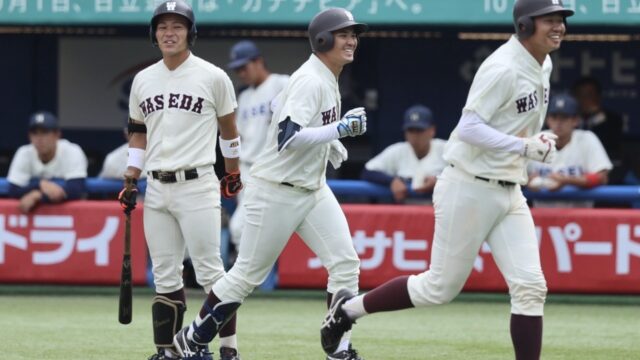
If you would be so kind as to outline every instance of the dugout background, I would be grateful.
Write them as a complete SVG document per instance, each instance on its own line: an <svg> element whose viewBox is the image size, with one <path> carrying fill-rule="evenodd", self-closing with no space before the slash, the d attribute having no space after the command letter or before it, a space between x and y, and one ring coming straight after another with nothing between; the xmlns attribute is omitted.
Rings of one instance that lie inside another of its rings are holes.
<svg viewBox="0 0 640 360"><path fill-rule="evenodd" d="M160 58L159 51L150 45L147 26L81 27L22 27L0 27L0 78L2 82L0 97L0 118L3 126L0 135L0 176L5 176L12 156L17 147L28 142L26 122L32 112L43 109L59 114L64 136L82 146L90 160L89 175L94 177L100 168L104 155L123 142L122 129L127 112L127 86L138 67ZM341 78L344 110L356 106L367 106L369 122L367 136L347 140L351 158L335 176L342 178L357 178L365 161L388 145L402 139L401 123L404 110L412 104L421 103L432 108L438 124L437 136L446 139L458 120L473 74L483 59L502 43L512 31L512 26L476 26L472 28L445 26L420 26L400 28L378 26L362 39L355 63L347 67ZM640 36L631 27L610 27L570 26L569 33L576 41L566 41L561 50L553 54L552 92L567 90L581 75L593 75L603 83L605 106L625 115L627 123L626 149L629 154L640 153L637 148L640 137L640 110L638 106L640 70ZM224 68L230 47L234 42L246 37L254 39L264 52L268 67L274 72L291 73L311 54L303 28L244 28L232 29L201 26L194 53ZM460 37L476 38L467 41Z"/></svg>

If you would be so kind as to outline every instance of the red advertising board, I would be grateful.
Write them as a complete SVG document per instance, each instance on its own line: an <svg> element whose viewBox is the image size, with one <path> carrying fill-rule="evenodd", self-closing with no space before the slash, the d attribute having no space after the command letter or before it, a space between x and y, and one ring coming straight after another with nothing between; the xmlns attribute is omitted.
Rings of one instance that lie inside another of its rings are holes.
<svg viewBox="0 0 640 360"><path fill-rule="evenodd" d="M119 284L124 240L124 216L117 201L72 201L59 205L40 205L34 213L23 214L18 211L18 200L0 200L0 283L53 283L76 284ZM131 220L131 243L133 283L139 285L146 284L147 256L142 224L142 211L134 211Z"/></svg>
<svg viewBox="0 0 640 360"><path fill-rule="evenodd" d="M640 294L640 212L636 210L610 209L532 209L536 230L540 243L542 265L550 292L613 293L630 293ZM361 259L360 287L364 289L372 288L396 276L419 273L428 269L434 224L433 208L428 206L392 205L343 205L351 229L354 245ZM278 269L280 287L325 288L327 279L326 272L319 261L300 239L294 236L280 257ZM465 286L465 290L480 291L506 291L506 285L492 258L489 246L484 243L474 263L474 268ZM515 242L518 234L513 234Z"/></svg>

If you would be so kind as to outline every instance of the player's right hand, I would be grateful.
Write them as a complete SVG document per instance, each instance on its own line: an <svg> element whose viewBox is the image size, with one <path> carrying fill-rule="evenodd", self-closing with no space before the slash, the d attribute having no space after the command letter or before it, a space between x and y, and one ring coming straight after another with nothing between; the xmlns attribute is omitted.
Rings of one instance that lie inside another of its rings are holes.
<svg viewBox="0 0 640 360"><path fill-rule="evenodd" d="M552 163L556 156L557 152L556 145L557 135L547 132L541 132L533 136L525 139L524 140L524 147L522 155L527 158L545 163Z"/></svg>
<svg viewBox="0 0 640 360"><path fill-rule="evenodd" d="M226 173L224 177L220 180L221 194L226 198L231 198L235 196L242 190L243 186L241 179L240 172L236 171L237 172Z"/></svg>
<svg viewBox="0 0 640 360"><path fill-rule="evenodd" d="M136 200L138 191L137 186L137 179L129 177L125 177L125 183L124 188L119 192L118 199L123 210L125 214L130 215L132 210L136 209Z"/></svg>
<svg viewBox="0 0 640 360"><path fill-rule="evenodd" d="M345 114L341 120L337 122L337 129L340 138L350 136L352 137L364 134L366 131L366 125L367 119L365 109L362 107L358 107L350 110Z"/></svg>

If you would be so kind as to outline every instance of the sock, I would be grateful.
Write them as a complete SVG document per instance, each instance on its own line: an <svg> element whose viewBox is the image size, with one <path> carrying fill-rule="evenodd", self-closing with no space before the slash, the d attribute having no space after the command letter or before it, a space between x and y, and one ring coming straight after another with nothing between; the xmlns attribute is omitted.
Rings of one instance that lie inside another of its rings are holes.
<svg viewBox="0 0 640 360"><path fill-rule="evenodd" d="M364 295L359 295L345 302L342 306L342 308L350 319L355 320L359 319L361 317L365 316L367 313L364 307Z"/></svg>
<svg viewBox="0 0 640 360"><path fill-rule="evenodd" d="M348 350L349 348L351 336L352 331L350 330L346 332L345 332L336 351L336 353L340 353L339 352Z"/></svg>
<svg viewBox="0 0 640 360"><path fill-rule="evenodd" d="M539 360L541 352L542 340L542 334L543 322L542 316L530 316L511 314L510 329L516 360Z"/></svg>
<svg viewBox="0 0 640 360"><path fill-rule="evenodd" d="M219 338L233 336L236 334L236 321L237 313L235 313L229 320L219 331Z"/></svg>
<svg viewBox="0 0 640 360"><path fill-rule="evenodd" d="M378 312L399 310L413 307L408 290L408 282L409 276L401 276L393 279L372 290L364 295L363 304L365 311L370 314Z"/></svg>
<svg viewBox="0 0 640 360"><path fill-rule="evenodd" d="M234 335L228 336L222 337L224 336L220 336L220 347L225 347L234 349L238 349L237 341L237 337L234 333Z"/></svg>
<svg viewBox="0 0 640 360"><path fill-rule="evenodd" d="M166 297L167 298L174 301L181 301L181 302L186 304L186 298L184 288L182 288L178 290L170 293L157 293L157 295Z"/></svg>
<svg viewBox="0 0 640 360"><path fill-rule="evenodd" d="M329 309L332 301L333 295L332 293L327 292L326 303L327 301L327 309Z"/></svg>

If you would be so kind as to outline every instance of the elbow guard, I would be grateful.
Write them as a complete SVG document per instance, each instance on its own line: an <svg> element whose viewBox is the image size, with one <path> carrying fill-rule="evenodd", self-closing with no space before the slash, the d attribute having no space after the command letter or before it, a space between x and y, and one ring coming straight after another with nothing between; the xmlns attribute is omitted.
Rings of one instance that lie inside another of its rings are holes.
<svg viewBox="0 0 640 360"><path fill-rule="evenodd" d="M147 129L145 124L132 120L134 119L129 118L128 125L128 132L130 136L133 133L147 133Z"/></svg>
<svg viewBox="0 0 640 360"><path fill-rule="evenodd" d="M301 127L300 125L294 122L288 116L286 119L278 124L278 150L279 152L285 149L287 145L291 142L297 132L300 131Z"/></svg>

